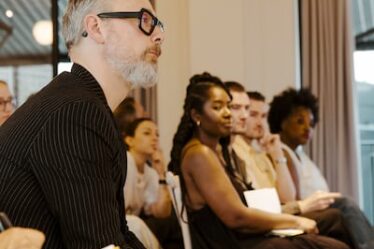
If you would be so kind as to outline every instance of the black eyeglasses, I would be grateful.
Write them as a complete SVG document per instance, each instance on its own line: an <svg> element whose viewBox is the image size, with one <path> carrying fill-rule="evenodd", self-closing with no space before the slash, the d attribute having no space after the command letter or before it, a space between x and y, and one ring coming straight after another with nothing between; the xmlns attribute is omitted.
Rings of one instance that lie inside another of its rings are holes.
<svg viewBox="0 0 374 249"><path fill-rule="evenodd" d="M135 18L139 19L139 28L145 35L150 36L153 32L156 26L159 26L161 32L164 32L164 27L161 21L150 12L149 10L142 8L140 11L136 12L113 12L99 13L97 16L101 18Z"/></svg>

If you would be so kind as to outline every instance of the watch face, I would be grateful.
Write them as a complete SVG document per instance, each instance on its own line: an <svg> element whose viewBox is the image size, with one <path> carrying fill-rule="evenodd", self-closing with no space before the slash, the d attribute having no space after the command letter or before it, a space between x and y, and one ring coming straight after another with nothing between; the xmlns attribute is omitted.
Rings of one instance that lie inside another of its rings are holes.
<svg viewBox="0 0 374 249"><path fill-rule="evenodd" d="M280 164L286 164L287 163L287 159L284 157L282 157L277 159L276 158L275 163Z"/></svg>

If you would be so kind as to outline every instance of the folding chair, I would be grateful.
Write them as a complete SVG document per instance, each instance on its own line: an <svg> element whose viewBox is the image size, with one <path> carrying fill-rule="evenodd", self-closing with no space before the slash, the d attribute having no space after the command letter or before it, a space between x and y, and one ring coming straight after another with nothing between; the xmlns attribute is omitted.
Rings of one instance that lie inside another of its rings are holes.
<svg viewBox="0 0 374 249"><path fill-rule="evenodd" d="M172 199L173 206L180 225L181 227L183 239L184 247L186 249L192 249L190 234L190 233L188 225L188 218L185 210L184 209L182 213L182 200L181 189L180 185L179 176L174 175L172 172L168 171L166 175L166 179L168 187L169 192Z"/></svg>

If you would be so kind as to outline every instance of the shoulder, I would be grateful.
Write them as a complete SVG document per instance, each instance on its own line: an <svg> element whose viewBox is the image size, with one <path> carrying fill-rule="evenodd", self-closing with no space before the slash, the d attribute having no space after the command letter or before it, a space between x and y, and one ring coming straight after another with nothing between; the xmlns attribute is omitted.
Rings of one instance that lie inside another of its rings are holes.
<svg viewBox="0 0 374 249"><path fill-rule="evenodd" d="M68 102L60 106L53 111L49 113L49 120L46 121L51 125L57 125L62 128L65 127L75 127L89 131L100 130L103 132L109 129L115 129L112 122L109 112L102 106L98 102L79 99L75 99Z"/></svg>
<svg viewBox="0 0 374 249"><path fill-rule="evenodd" d="M185 145L185 146L182 153L183 154L183 158L188 158L205 157L209 157L213 154L214 154L212 150L207 146L201 143L196 139L194 139Z"/></svg>
<svg viewBox="0 0 374 249"><path fill-rule="evenodd" d="M207 146L199 142L192 141L185 146L183 153L182 163L182 167L186 168L193 167L193 168L200 167L209 167L217 165L219 165L219 160L217 156L214 151Z"/></svg>

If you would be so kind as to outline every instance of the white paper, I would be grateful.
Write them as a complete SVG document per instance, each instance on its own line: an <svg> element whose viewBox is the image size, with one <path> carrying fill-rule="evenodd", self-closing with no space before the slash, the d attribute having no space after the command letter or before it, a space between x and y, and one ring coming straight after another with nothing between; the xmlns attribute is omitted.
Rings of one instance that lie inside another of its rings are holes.
<svg viewBox="0 0 374 249"><path fill-rule="evenodd" d="M299 235L304 233L303 230L299 229L275 229L271 231L270 234L280 237L287 237Z"/></svg>
<svg viewBox="0 0 374 249"><path fill-rule="evenodd" d="M280 202L279 197L275 188L265 188L263 189L245 191L244 194L247 204L249 207L272 213L281 213L281 206ZM275 229L270 232L270 234L281 237L294 236L305 233L300 229L293 229Z"/></svg>
<svg viewBox="0 0 374 249"><path fill-rule="evenodd" d="M246 201L249 207L259 209L263 211L274 213L281 213L281 206L279 198L277 192L274 188L264 188L262 189L246 191L245 190L244 194Z"/></svg>
<svg viewBox="0 0 374 249"><path fill-rule="evenodd" d="M110 245L109 245L101 249L114 249L119 248L112 244Z"/></svg>

